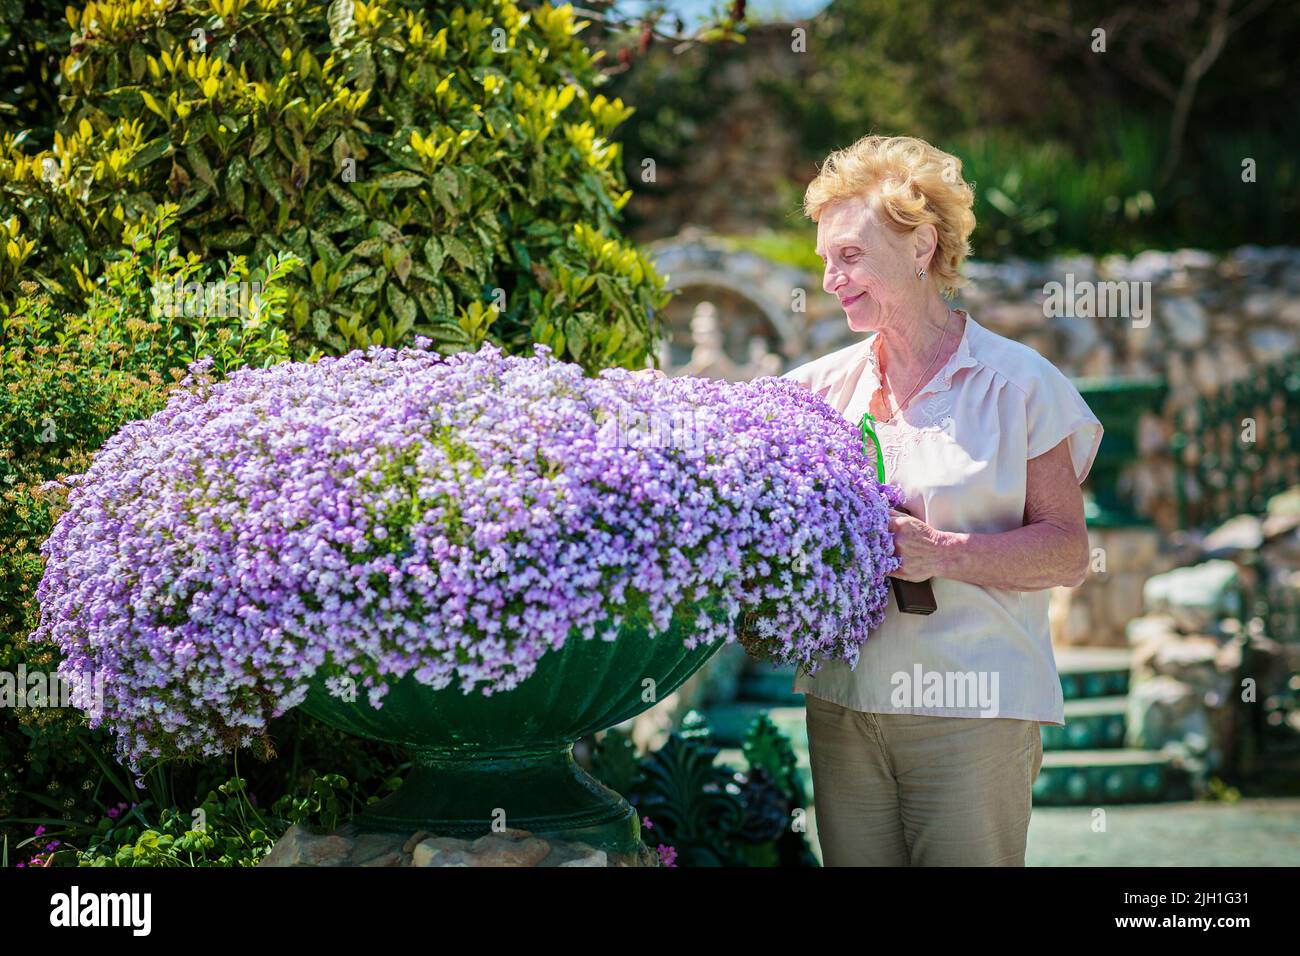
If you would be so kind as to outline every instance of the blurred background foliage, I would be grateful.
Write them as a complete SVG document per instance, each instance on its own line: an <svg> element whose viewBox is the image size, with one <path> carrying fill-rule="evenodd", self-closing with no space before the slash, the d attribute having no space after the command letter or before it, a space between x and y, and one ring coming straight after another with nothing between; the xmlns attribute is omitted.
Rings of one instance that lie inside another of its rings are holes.
<svg viewBox="0 0 1300 956"><path fill-rule="evenodd" d="M813 229L798 210L804 187L828 153L869 133L917 135L960 157L977 193L975 256L1135 253L1143 249L1294 243L1300 234L1300 74L1293 62L1300 45L1300 5L1262 0L1219 3L1167 0L1138 4L1101 0L1044 0L1028 6L989 0L835 0L808 22L749 26L744 43L674 53L670 44L652 43L630 69L615 76L612 91L637 108L623 132L628 176L637 192L628 209L634 236L646 238L669 234L692 221L691 209L710 208L701 201L664 206L704 166L738 206L752 206L754 214L723 226L738 243L797 264L812 265ZM749 156L766 148L779 183L753 174ZM791 52L793 26L806 26L806 53ZM645 156L657 163L656 182L644 183L638 177ZM1244 160L1254 159L1256 182L1242 182ZM1096 29L1105 30L1105 52L1094 51ZM616 47L633 41L609 37Z"/></svg>

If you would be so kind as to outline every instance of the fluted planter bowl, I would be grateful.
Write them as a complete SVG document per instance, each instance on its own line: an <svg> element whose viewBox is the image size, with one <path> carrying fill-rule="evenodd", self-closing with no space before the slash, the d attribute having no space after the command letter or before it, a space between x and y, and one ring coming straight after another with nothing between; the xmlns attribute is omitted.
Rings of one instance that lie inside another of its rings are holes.
<svg viewBox="0 0 1300 956"><path fill-rule="evenodd" d="M614 642L571 635L562 647L543 656L534 673L514 689L487 696L450 687L435 691L409 675L392 683L380 709L373 708L362 691L350 701L332 693L324 683L334 672L320 670L301 709L343 732L407 748L414 766L398 791L368 808L354 821L363 830L410 833L421 830L448 836L476 836L490 831L494 822L560 839L577 840L617 852L634 851L639 839L639 823L631 805L580 767L572 754L576 739L633 718L673 692L722 646L722 641L689 649L684 644L694 613L678 612L669 630L648 638L646 620L626 621Z"/></svg>

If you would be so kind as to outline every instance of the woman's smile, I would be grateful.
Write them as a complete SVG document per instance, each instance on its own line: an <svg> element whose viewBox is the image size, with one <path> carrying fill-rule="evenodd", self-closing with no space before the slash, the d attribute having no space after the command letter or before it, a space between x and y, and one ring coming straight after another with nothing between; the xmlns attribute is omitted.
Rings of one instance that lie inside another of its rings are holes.
<svg viewBox="0 0 1300 956"><path fill-rule="evenodd" d="M846 307L858 301L864 297L867 293L863 292L855 295L840 299L842 306Z"/></svg>

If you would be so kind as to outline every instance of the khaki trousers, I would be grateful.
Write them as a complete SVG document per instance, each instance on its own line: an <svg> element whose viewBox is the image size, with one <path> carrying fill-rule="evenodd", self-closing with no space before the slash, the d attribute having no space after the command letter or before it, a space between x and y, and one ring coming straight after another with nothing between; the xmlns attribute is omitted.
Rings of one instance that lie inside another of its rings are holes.
<svg viewBox="0 0 1300 956"><path fill-rule="evenodd" d="M1031 807L1031 789L1043 762L1039 722L1012 718L946 717L853 711L809 694L806 698L808 735L817 832L824 866L1023 866Z"/></svg>

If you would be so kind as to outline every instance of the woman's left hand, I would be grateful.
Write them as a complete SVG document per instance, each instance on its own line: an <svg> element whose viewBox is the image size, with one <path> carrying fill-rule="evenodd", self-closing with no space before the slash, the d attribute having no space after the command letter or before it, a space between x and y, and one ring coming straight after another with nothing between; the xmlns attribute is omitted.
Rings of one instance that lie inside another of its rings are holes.
<svg viewBox="0 0 1300 956"><path fill-rule="evenodd" d="M891 508L888 526L894 537L894 554L902 560L901 566L890 575L895 578L906 581L924 581L936 576L942 576L942 560L943 556L942 533L921 520L904 512Z"/></svg>

